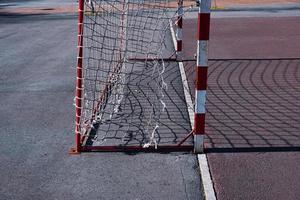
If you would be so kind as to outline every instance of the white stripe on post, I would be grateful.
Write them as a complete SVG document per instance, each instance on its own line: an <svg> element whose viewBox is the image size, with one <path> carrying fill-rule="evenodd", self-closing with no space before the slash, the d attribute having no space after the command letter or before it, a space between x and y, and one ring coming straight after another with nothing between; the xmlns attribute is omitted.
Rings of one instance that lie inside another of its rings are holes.
<svg viewBox="0 0 300 200"><path fill-rule="evenodd" d="M198 40L197 43L197 52L199 56L197 56L197 66L208 66L208 41L204 40Z"/></svg>
<svg viewBox="0 0 300 200"><path fill-rule="evenodd" d="M177 41L181 41L182 39L182 29L180 28L178 28L176 34Z"/></svg>
<svg viewBox="0 0 300 200"><path fill-rule="evenodd" d="M206 94L206 90L197 90L196 93L196 99L197 99L195 107L195 112L199 114L201 113L205 113L205 108Z"/></svg>
<svg viewBox="0 0 300 200"><path fill-rule="evenodd" d="M199 13L209 13L212 11L210 10L211 4L211 0L200 0L200 8L199 6L200 10L199 8Z"/></svg>
<svg viewBox="0 0 300 200"><path fill-rule="evenodd" d="M182 16L184 12L183 9L183 1L181 0L179 3L178 11L177 11L179 16Z"/></svg>
<svg viewBox="0 0 300 200"><path fill-rule="evenodd" d="M195 96L195 108L194 139L194 149L195 153L202 153L204 149L203 150L204 145L205 123L205 106L206 98L207 78L208 56L208 47L210 19L210 12L211 0L200 0L200 3L198 17L198 27L197 31L198 36L197 45L197 66L196 71L197 77L196 75Z"/></svg>

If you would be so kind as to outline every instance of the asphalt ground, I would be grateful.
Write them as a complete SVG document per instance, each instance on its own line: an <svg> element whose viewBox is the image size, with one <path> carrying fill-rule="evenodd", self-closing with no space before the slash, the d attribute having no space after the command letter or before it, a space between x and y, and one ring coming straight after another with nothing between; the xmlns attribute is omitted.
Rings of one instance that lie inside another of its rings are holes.
<svg viewBox="0 0 300 200"><path fill-rule="evenodd" d="M71 36L67 34L76 31L76 20L74 16L60 15L22 15L15 14L11 16L6 14L6 17L1 16L0 23L0 44L8 50L0 52L1 66L1 106L1 135L5 135L6 140L1 140L1 152L0 157L1 163L1 198L6 199L80 199L84 198L99 199L152 199L166 199L170 198L189 199L183 195L201 196L199 188L198 172L189 167L197 168L196 161L192 156L173 154L168 156L159 154L139 154L135 155L113 154L99 154L91 154L78 158L70 157L65 153L73 143L73 109L71 105L74 94L74 57L76 53L76 35ZM218 199L295 199L299 196L298 189L299 153L294 151L290 152L275 152L259 151L253 147L253 153L209 153L208 158L213 180ZM257 58L253 56L258 48L254 48L250 51L238 45L233 48L230 43L221 47L219 53L225 57L238 59L250 57ZM246 19L238 19L241 15L248 17L255 16L275 16L278 12L260 12L220 12L214 17L234 17L244 25ZM242 44L254 33L240 31L231 40L244 36L245 40L237 40ZM269 36L275 35L280 42L291 35L296 37L290 40L297 41L297 34L283 34L284 38L279 37L274 30ZM275 48L270 48L269 54L260 54L274 58L277 52ZM300 12L294 11L281 12L283 16L293 15L298 16ZM271 28L276 28L276 21L284 18L275 18L271 24ZM224 29L211 36L222 37ZM295 55L293 50L286 50L284 55ZM50 28L57 24L61 27L56 31ZM156 163L160 163L167 168L158 168ZM59 42L53 45L52 38L56 38ZM120 163L126 163L127 168L121 167ZM238 27L233 24L228 31ZM257 39L263 44L265 39L261 38ZM215 40L211 39L211 50ZM46 48L48 58L43 55ZM56 49L66 49L63 53ZM232 20L223 20L222 24ZM67 70L61 66L70 66ZM177 178L181 172L183 178ZM291 28L298 28L292 23ZM235 51L228 53L228 48ZM136 171L143 175L138 177ZM287 24L291 19L286 18ZM229 39L230 35L223 35ZM261 21L268 20L264 17ZM291 46L299 44L295 42Z"/></svg>
<svg viewBox="0 0 300 200"><path fill-rule="evenodd" d="M119 153L90 153L77 156L69 156L68 151L74 143L74 111L73 100L75 92L76 40L76 16L63 14L55 15L22 15L0 16L0 58L1 62L0 67L0 134L2 138L0 142L0 199L123 199L202 199L201 186L197 161L193 154L186 153L156 154L144 153L131 155Z"/></svg>
<svg viewBox="0 0 300 200"><path fill-rule="evenodd" d="M50 2L46 0L0 0L0 7L9 7L13 8L22 7L35 7L44 6L49 7L53 6L55 7L60 6L71 5L75 5L77 4L77 0L66 0L62 1L58 0L51 0L51 2Z"/></svg>
<svg viewBox="0 0 300 200"><path fill-rule="evenodd" d="M206 126L207 136L205 143L208 161L216 195L218 200L247 199L298 199L300 195L299 191L300 141L299 128L300 116L300 106L299 102L300 92L299 84L300 50L300 40L299 17L269 17L268 13L263 17L239 17L236 12L233 17L221 18L217 16L211 19L210 56L207 101L207 122ZM183 24L183 50L186 58L193 58L196 47L195 29L197 23L196 19L186 19ZM192 70L196 62L185 62L185 68L188 76L191 91L194 87L194 79L195 75Z"/></svg>

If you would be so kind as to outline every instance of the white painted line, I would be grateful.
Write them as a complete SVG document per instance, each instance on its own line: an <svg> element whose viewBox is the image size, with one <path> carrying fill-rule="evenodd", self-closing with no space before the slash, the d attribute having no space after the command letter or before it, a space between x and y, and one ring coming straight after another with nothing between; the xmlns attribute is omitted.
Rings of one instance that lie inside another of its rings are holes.
<svg viewBox="0 0 300 200"><path fill-rule="evenodd" d="M205 199L208 200L216 200L215 192L214 191L213 187L213 183L210 175L209 168L206 156L205 154L199 154L197 155L199 164L201 178L204 191Z"/></svg>
<svg viewBox="0 0 300 200"><path fill-rule="evenodd" d="M179 62L179 67L184 90L185 98L188 110L189 116L191 127L192 129L194 126L194 105L192 101L188 84L186 75L183 64L182 62Z"/></svg>
<svg viewBox="0 0 300 200"><path fill-rule="evenodd" d="M181 76L181 78L183 85L184 92L185 98L187 105L189 116L191 127L192 129L194 126L194 105L192 101L191 95L188 84L186 74L184 69L183 62L178 62ZM173 43L174 47L176 47L176 42L177 44L175 33L172 24L172 22L170 22L170 27Z"/></svg>
<svg viewBox="0 0 300 200"><path fill-rule="evenodd" d="M207 159L205 154L199 154L197 155L200 171L201 179L205 197L206 200L216 200L215 192L214 192L212 179L211 178L208 165ZM184 62L179 62L179 66L181 75L181 77L183 84L185 97L188 108L189 117L190 119L191 127L194 127L194 108L188 85L187 79L184 68L183 63ZM170 23L170 29L172 37L174 47L176 47L176 39L174 30L173 28L171 20Z"/></svg>
<svg viewBox="0 0 300 200"><path fill-rule="evenodd" d="M176 50L176 46L177 42L176 44L176 38L174 29L172 24L172 20L169 21L170 27L170 29L172 37L174 47Z"/></svg>

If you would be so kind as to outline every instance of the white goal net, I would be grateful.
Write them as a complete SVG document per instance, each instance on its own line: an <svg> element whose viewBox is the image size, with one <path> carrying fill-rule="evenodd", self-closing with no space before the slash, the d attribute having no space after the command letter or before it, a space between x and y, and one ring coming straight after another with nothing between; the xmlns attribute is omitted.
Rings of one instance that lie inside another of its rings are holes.
<svg viewBox="0 0 300 200"><path fill-rule="evenodd" d="M167 137L169 141L176 143L179 138L178 134L187 134L190 128L185 115L186 109L180 104L184 104L184 97L171 97L177 90L181 90L178 67L176 63L168 63L163 59L174 56L175 51L170 38L170 20L176 16L176 8L170 8L171 2L167 0L88 0L84 2L83 38L83 73L80 127L80 134L85 137L85 145L137 145L145 147L155 147L164 142L161 135L163 126L168 127L173 123L178 126L176 130L172 130ZM182 119L186 120L188 124L171 119L167 123L165 119L170 117L171 112L176 115L182 115ZM169 89L176 91L167 93ZM170 105L174 107L171 111Z"/></svg>

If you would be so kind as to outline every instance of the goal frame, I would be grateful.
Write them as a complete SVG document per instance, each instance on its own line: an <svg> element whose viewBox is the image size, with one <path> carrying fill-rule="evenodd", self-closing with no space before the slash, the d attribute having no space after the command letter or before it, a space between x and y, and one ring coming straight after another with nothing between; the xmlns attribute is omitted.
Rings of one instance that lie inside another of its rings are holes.
<svg viewBox="0 0 300 200"><path fill-rule="evenodd" d="M153 145L145 149L143 146L84 146L85 136L80 134L80 123L82 110L83 90L83 35L84 5L84 0L78 0L78 20L77 53L76 80L75 105L75 146L69 149L69 154L79 154L82 152L167 152L190 151L194 151L194 153L204 153L205 119L205 107L207 83L208 53L208 46L210 23L210 14L211 0L200 0L198 11L197 41L196 64L195 72L196 76L195 92L195 96L194 119L190 119L192 123L192 131L186 135L186 136L182 141L175 145L158 145L156 149ZM183 44L182 38L183 18L183 0L178 0L176 31L176 45L175 43L176 58L170 58L162 59L168 61L183 62L182 56ZM190 137L194 137L194 141L193 145L187 145L183 143Z"/></svg>

